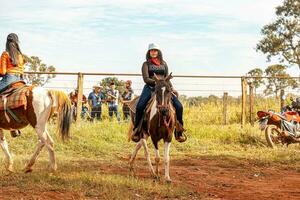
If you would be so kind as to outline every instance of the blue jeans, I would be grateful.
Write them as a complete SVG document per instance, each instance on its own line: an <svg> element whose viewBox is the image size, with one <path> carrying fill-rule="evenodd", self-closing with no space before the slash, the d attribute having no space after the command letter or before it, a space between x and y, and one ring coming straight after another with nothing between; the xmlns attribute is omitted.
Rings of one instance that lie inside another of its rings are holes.
<svg viewBox="0 0 300 200"><path fill-rule="evenodd" d="M118 121L120 121L120 116L118 110L118 105L110 105L108 106L109 110L109 115L112 120L113 114L114 113L117 118Z"/></svg>
<svg viewBox="0 0 300 200"><path fill-rule="evenodd" d="M0 92L1 92L8 88L9 85L13 83L18 81L23 80L20 76L18 76L11 74L8 74L4 75L2 79L0 81Z"/></svg>
<svg viewBox="0 0 300 200"><path fill-rule="evenodd" d="M91 117L93 121L94 120L96 116L97 120L101 120L102 108L101 106L94 106L96 107L92 107L91 113Z"/></svg>
<svg viewBox="0 0 300 200"><path fill-rule="evenodd" d="M140 98L137 104L136 108L135 121L134 128L137 128L141 119L142 119L144 111L147 106L148 103L151 98L151 95L154 89L152 89L149 85L145 85L140 96ZM172 101L174 108L175 106L176 113L176 117L179 122L183 125L183 106L175 95L172 96Z"/></svg>

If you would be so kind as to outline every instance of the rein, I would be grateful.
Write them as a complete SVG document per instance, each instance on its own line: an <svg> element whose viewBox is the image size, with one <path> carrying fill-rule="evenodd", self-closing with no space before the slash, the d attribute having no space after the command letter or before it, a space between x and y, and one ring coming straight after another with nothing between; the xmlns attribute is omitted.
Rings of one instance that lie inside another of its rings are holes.
<svg viewBox="0 0 300 200"><path fill-rule="evenodd" d="M164 121L163 125L167 128L169 134L171 132L171 128L170 126L172 119L171 115L169 113L169 116L163 116L163 123ZM161 127L161 113L159 112L161 108L168 108L168 107L161 105L157 105L159 118L159 122L158 127ZM169 117L168 121L167 118L167 117Z"/></svg>

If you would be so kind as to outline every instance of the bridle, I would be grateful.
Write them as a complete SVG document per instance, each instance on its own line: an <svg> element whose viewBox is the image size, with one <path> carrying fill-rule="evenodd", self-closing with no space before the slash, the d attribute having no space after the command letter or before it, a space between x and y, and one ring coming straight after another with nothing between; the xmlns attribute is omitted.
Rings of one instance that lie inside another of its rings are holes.
<svg viewBox="0 0 300 200"><path fill-rule="evenodd" d="M163 124L167 129L170 134L171 130L170 125L172 121L172 118L170 112L170 105L169 100L165 101L165 94L164 94L166 90L166 86L163 86L162 93L162 104L160 104L156 105L157 109L158 116L159 118L159 123L158 125L160 128L161 124L161 116L163 119ZM171 99L171 97L170 96L166 97ZM164 103L167 102L166 104ZM169 116L169 120L168 118ZM167 114L164 114L165 113Z"/></svg>

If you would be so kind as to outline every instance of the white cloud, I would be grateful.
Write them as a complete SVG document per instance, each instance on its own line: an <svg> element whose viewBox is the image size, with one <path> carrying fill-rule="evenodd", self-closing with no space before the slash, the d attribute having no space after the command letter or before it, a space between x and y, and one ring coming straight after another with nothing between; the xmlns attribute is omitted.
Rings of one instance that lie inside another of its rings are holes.
<svg viewBox="0 0 300 200"><path fill-rule="evenodd" d="M220 73L240 73L246 70L256 62L258 66L264 64L263 56L257 54L254 50L255 45L259 38L259 31L262 25L269 22L274 16L274 8L281 3L281 0L228 0L216 0L212 1L202 0L167 0L163 1L157 0L106 0L102 1L92 0L68 0L36 1L24 0L20 1L11 1L0 8L0 19L8 20L8 26L0 26L0 43L4 44L7 32L19 32L23 37L22 46L27 52L44 57L45 61L56 65L60 71L70 70L67 66L73 66L71 70L80 70L82 66L89 66L84 70L93 71L103 70L108 71L128 71L135 72L139 71L140 62L143 60L147 44L153 41L160 43L165 49L165 54L175 71L182 73L210 73L209 67L218 66ZM243 66L237 71L228 71L228 65ZM99 68L99 66L112 66L109 68ZM228 61L220 60L227 56ZM206 69L197 68L204 65ZM254 30L249 30L252 26ZM210 72L215 73L215 69ZM185 64L186 68L182 69Z"/></svg>

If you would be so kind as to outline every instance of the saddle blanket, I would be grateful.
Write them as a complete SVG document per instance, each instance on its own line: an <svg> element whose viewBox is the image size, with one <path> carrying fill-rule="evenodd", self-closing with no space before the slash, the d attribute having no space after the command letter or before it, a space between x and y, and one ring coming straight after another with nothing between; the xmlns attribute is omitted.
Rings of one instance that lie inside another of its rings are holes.
<svg viewBox="0 0 300 200"><path fill-rule="evenodd" d="M27 104L27 98L29 95L29 93L32 88L33 87L28 86L24 86L11 94L7 95L1 95L0 93L0 111L4 110L4 98L3 98L4 96L7 100L6 104L6 108L13 109L23 106L26 106Z"/></svg>
<svg viewBox="0 0 300 200"><path fill-rule="evenodd" d="M128 103L126 104L134 114L136 111L136 106L138 102L140 97L138 97L140 96L136 97Z"/></svg>

